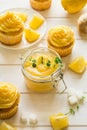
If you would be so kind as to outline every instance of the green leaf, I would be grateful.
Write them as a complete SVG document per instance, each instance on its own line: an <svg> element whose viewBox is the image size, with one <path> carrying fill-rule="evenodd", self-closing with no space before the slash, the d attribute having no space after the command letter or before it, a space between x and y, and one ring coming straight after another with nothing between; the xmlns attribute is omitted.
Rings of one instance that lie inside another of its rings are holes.
<svg viewBox="0 0 87 130"><path fill-rule="evenodd" d="M61 59L58 57L55 58L55 63L58 64L58 63L62 63Z"/></svg>
<svg viewBox="0 0 87 130"><path fill-rule="evenodd" d="M43 56L41 56L41 62L43 65Z"/></svg>
<svg viewBox="0 0 87 130"><path fill-rule="evenodd" d="M32 60L33 63L36 63L36 60Z"/></svg>
<svg viewBox="0 0 87 130"><path fill-rule="evenodd" d="M36 68L34 67L36 67L36 63L32 63L32 67Z"/></svg>
<svg viewBox="0 0 87 130"><path fill-rule="evenodd" d="M71 108L70 109L70 114L74 115L75 114L75 110Z"/></svg>
<svg viewBox="0 0 87 130"><path fill-rule="evenodd" d="M46 65L49 66L51 65L51 63L49 59Z"/></svg>
<svg viewBox="0 0 87 130"><path fill-rule="evenodd" d="M77 105L77 110L79 110L79 105Z"/></svg>

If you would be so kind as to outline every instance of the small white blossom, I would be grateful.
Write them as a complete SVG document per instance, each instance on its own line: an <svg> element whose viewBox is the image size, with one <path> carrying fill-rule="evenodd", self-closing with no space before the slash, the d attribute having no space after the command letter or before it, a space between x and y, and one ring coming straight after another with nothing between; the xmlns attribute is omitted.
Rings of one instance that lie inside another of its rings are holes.
<svg viewBox="0 0 87 130"><path fill-rule="evenodd" d="M78 104L78 100L76 96L74 94L72 97L71 95L68 99L69 104L72 105Z"/></svg>
<svg viewBox="0 0 87 130"><path fill-rule="evenodd" d="M29 116L29 122L32 126L33 125L37 124L38 120L37 121L37 116L35 114L31 113Z"/></svg>
<svg viewBox="0 0 87 130"><path fill-rule="evenodd" d="M28 120L26 113L22 113L20 118L22 123L26 123L25 124L29 121Z"/></svg>

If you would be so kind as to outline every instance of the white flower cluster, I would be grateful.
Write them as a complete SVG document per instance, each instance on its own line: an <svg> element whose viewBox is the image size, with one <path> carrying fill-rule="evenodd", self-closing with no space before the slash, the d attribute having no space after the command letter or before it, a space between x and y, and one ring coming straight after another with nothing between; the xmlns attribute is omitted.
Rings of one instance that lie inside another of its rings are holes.
<svg viewBox="0 0 87 130"><path fill-rule="evenodd" d="M35 114L31 113L29 115L25 113L22 113L20 118L22 123L26 124L29 123L31 125L36 125L38 121L37 118L37 116Z"/></svg>
<svg viewBox="0 0 87 130"><path fill-rule="evenodd" d="M79 103L84 101L84 93L78 90L73 89L75 88L72 88L68 89L67 93L68 101L70 105L77 105Z"/></svg>

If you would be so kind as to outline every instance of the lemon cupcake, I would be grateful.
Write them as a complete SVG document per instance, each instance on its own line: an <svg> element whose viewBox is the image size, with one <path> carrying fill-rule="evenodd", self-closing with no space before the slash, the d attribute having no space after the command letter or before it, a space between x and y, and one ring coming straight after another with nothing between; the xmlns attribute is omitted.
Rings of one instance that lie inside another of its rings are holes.
<svg viewBox="0 0 87 130"><path fill-rule="evenodd" d="M32 7L33 8L37 10L45 10L49 8L50 8L52 0L30 0L30 3Z"/></svg>
<svg viewBox="0 0 87 130"><path fill-rule="evenodd" d="M22 36L24 27L22 19L17 15L15 13L11 12L6 12L5 14L1 15L0 16L0 41L4 44L9 45L13 45L18 43L22 40Z"/></svg>
<svg viewBox="0 0 87 130"><path fill-rule="evenodd" d="M57 26L59 27L55 27L49 30L47 39L48 41L48 47L54 50L59 53L59 55L63 57L64 56L66 56L71 53L74 43L74 33L72 29L70 27L66 26Z"/></svg>
<svg viewBox="0 0 87 130"><path fill-rule="evenodd" d="M0 83L0 119L7 119L11 117L16 114L17 110L18 110L18 106L19 102L20 94L17 89L13 84L9 83L5 82L7 83L1 82Z"/></svg>
<svg viewBox="0 0 87 130"><path fill-rule="evenodd" d="M78 26L78 31L81 36L85 38L87 38L87 13L83 14L79 17L77 24Z"/></svg>

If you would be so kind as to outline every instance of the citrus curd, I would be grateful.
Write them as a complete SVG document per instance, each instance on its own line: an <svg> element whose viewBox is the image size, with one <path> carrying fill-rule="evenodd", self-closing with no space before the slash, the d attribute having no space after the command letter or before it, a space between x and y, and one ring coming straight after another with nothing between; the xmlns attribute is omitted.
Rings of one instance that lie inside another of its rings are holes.
<svg viewBox="0 0 87 130"><path fill-rule="evenodd" d="M24 75L26 84L28 88L32 90L32 91L41 92L46 92L50 90L54 89L54 81L55 83L54 79L58 80L61 71L62 65L63 67L62 61L60 57L55 51L45 48L37 48L39 49L35 49L30 52L27 52L24 56L22 62L22 71ZM55 77L55 75L57 72L57 77Z"/></svg>

